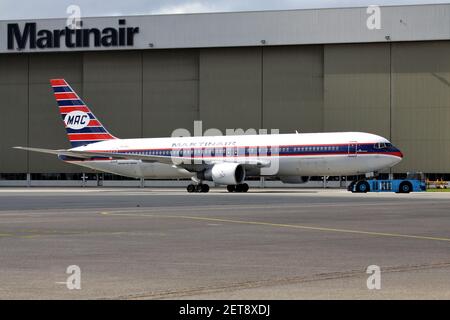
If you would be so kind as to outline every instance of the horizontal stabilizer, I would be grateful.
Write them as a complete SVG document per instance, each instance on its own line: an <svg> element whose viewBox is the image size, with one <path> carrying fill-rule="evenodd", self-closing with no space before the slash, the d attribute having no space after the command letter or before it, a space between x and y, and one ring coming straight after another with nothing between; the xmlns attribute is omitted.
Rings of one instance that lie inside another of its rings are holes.
<svg viewBox="0 0 450 320"><path fill-rule="evenodd" d="M17 146L12 148L16 149L43 153L58 155L62 155L81 158L86 159L92 157L90 156L74 155L72 151L70 151L63 149L56 150L50 149L37 148L25 147Z"/></svg>

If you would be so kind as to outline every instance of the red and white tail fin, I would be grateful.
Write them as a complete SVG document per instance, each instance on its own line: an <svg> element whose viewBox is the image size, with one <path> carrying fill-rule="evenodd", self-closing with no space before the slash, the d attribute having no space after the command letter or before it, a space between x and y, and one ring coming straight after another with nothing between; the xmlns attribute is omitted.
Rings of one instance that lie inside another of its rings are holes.
<svg viewBox="0 0 450 320"><path fill-rule="evenodd" d="M72 147L76 147L106 140L116 139L117 138L110 134L81 99L64 79L51 79L50 82L53 89L56 100L58 104L61 115L65 125L68 137Z"/></svg>

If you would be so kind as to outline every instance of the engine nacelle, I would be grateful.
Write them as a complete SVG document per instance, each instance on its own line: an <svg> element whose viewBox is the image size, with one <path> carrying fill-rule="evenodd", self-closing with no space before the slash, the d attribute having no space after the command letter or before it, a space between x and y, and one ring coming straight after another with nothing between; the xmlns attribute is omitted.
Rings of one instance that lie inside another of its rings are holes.
<svg viewBox="0 0 450 320"><path fill-rule="evenodd" d="M217 184L224 185L234 185L239 184L243 182L245 178L245 170L242 164L236 163L220 163L215 165L209 169L205 170L201 178L205 180L212 181Z"/></svg>
<svg viewBox="0 0 450 320"><path fill-rule="evenodd" d="M302 184L308 182L310 178L309 176L283 176L279 178L283 183L298 184Z"/></svg>

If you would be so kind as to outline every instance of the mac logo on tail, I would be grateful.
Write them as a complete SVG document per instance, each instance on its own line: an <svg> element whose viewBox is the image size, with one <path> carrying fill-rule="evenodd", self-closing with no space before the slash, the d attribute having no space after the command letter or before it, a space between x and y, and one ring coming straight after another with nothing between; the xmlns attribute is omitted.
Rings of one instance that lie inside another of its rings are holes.
<svg viewBox="0 0 450 320"><path fill-rule="evenodd" d="M78 130L85 128L89 124L90 118L88 114L84 112L80 111L72 111L65 116L64 121L67 127L71 129Z"/></svg>

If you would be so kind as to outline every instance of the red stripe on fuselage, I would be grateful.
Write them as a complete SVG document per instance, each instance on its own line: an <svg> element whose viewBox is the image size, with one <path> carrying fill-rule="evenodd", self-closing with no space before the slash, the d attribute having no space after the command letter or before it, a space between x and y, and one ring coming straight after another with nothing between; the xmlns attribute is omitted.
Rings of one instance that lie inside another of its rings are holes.
<svg viewBox="0 0 450 320"><path fill-rule="evenodd" d="M254 156L238 155L236 156L232 155L228 156L218 155L214 156L208 155L203 156L190 156L174 157L188 160L203 159L207 160L208 159L214 159L221 158L219 159L242 158L246 158L244 157L253 158L272 157L275 155L266 155ZM291 157L295 156L299 157L306 156L334 156L332 155L348 156L348 153L342 152L333 152L335 153L330 152L330 153L315 154L311 153L305 154L298 154L278 155L276 156L283 157ZM366 152L359 155L372 155L376 154L385 155L391 155L396 156L402 158L403 156L400 152L396 152L370 153ZM92 159L74 160L65 160L63 161L70 162L96 161L107 161L112 159L110 158L90 158ZM110 150L104 150L102 151L95 151L98 152L113 152ZM169 158L172 156L159 156L162 157Z"/></svg>
<svg viewBox="0 0 450 320"><path fill-rule="evenodd" d="M281 154L269 154L271 155L264 154L256 155L258 154L243 155L245 154L231 155L225 155L221 154L213 155L209 154L197 155L184 155L180 157L175 155L175 158L197 159L204 158L238 158L247 157L251 158L264 157L270 157L277 156L281 157L304 156L331 156L333 155L348 156L349 154L348 152L336 151L329 151L327 152L318 152L314 153L308 152L299 153ZM351 155L359 156L370 155L390 155L399 157L403 159L403 154L400 152L363 152L355 154L350 154ZM116 151L110 150L85 150L88 152L94 152L117 153L123 155L127 153L133 154L132 150L120 150ZM154 154L149 156L171 157L167 155L158 155ZM179 149L160 149L162 150L177 151ZM137 151L134 155L140 155Z"/></svg>
<svg viewBox="0 0 450 320"><path fill-rule="evenodd" d="M223 146L200 146L196 147L192 146L188 146L168 148L149 148L135 149L119 150L119 152L141 151L156 150L186 150L195 149L193 150L202 149L215 149L215 150L223 148L227 149L236 148L240 149L241 148L257 148L276 147L280 148L291 147L312 147L335 146L348 146L350 143L341 143L339 144L306 144L284 145L275 145L277 144L269 145L264 145L256 146L258 145L248 146L239 146L235 145L235 146L231 145ZM358 143L358 146L371 144L375 144L375 142L366 142L362 143ZM95 152L101 152L105 150L89 150Z"/></svg>

